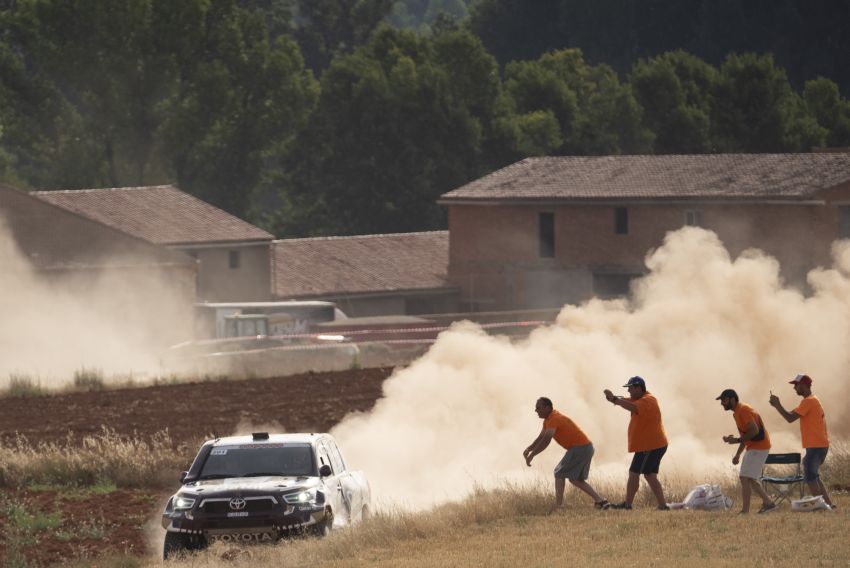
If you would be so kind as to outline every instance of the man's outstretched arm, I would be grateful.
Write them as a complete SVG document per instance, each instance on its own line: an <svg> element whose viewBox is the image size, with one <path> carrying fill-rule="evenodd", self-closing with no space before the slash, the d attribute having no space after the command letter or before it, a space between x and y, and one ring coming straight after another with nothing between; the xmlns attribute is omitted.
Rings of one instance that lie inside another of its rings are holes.
<svg viewBox="0 0 850 568"><path fill-rule="evenodd" d="M605 389L604 392L607 400L613 404L621 407L633 413L637 411L637 406L629 399L625 398L621 396L615 396L609 389Z"/></svg>
<svg viewBox="0 0 850 568"><path fill-rule="evenodd" d="M771 394L769 399L769 403L779 412L788 423L791 423L799 419L801 417L794 411L788 411L784 408L779 399L777 395Z"/></svg>

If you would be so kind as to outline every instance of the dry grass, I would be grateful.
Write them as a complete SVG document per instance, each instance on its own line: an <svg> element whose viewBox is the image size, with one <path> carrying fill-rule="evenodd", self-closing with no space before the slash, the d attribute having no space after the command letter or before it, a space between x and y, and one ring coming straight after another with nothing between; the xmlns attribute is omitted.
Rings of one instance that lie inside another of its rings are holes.
<svg viewBox="0 0 850 568"><path fill-rule="evenodd" d="M741 516L732 512L658 511L646 506L632 511L596 511L587 500L572 493L566 509L548 517L546 513L552 495L543 489L510 488L491 492L476 492L463 502L420 514L397 512L381 514L359 526L336 532L325 540L303 539L284 542L274 547L240 548L219 544L202 553L172 564L188 568L210 568L225 563L233 568L288 565L333 567L528 566L596 566L649 565L740 566L742 562L750 566L789 565L843 565L850 556L850 540L846 539L847 512L843 510L850 500L840 494L841 512L793 513L787 508L770 514ZM160 565L151 558L141 564L148 567Z"/></svg>
<svg viewBox="0 0 850 568"><path fill-rule="evenodd" d="M168 565L190 568L209 568L226 565L238 568L288 565L334 567L515 566L519 565L546 566L611 566L629 564L714 566L819 565L846 565L850 556L850 539L846 539L850 502L846 492L833 493L839 512L795 513L786 506L768 515L739 516L734 511L656 511L651 494L643 485L633 511L596 511L587 497L570 488L565 509L547 516L552 499L552 488L547 484L527 488L508 484L494 491L475 490L466 500L418 513L398 509L379 511L366 522L323 539L304 538L285 541L276 546L238 547L222 544ZM4 484L60 483L85 484L108 478L121 487L155 486L154 478L173 485L173 476L186 464L178 463L167 435L150 444L124 439L106 431L78 448L68 450L52 446L0 448L0 473ZM823 471L830 484L850 487L850 452L846 443L835 442ZM157 549L149 557L113 556L96 560L100 568L162 566ZM680 500L692 486L705 480L669 477L663 479L670 501ZM622 480L595 483L599 492L618 501L623 491ZM735 478L720 480L725 493L737 501L739 492Z"/></svg>
<svg viewBox="0 0 850 568"><path fill-rule="evenodd" d="M175 483L180 471L186 468L197 450L199 444L176 446L166 431L157 434L149 442L121 436L105 428L99 435L84 437L79 444L70 439L64 444L46 443L32 444L23 437L19 437L14 444L0 446L0 487L42 485L90 486L111 483L118 487L133 488L159 488L171 486Z"/></svg>

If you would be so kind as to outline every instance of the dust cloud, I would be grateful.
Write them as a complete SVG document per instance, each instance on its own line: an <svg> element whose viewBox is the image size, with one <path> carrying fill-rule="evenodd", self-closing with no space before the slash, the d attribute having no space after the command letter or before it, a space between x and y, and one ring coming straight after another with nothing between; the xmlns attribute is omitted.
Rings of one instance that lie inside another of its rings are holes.
<svg viewBox="0 0 850 568"><path fill-rule="evenodd" d="M95 370L101 372L106 382L116 377L137 377L160 373L160 356L164 347L191 332L191 316L178 294L163 275L139 277L138 273L103 272L92 278L68 276L48 279L43 272L36 271L20 251L6 226L0 217L0 345L3 351L0 360L0 390L7 387L12 376L23 377L46 388L67 387L76 371Z"/></svg>
<svg viewBox="0 0 850 568"><path fill-rule="evenodd" d="M750 249L733 260L714 233L693 227L668 234L663 245L645 258L649 274L634 283L630 300L598 301L563 308L555 324L535 331L528 340L513 344L502 338L488 336L471 323L460 323L441 335L428 354L386 381L383 397L370 414L350 415L333 430L352 467L366 471L377 502L418 508L467 495L473 487L551 478L551 469L564 453L554 441L527 469L521 454L541 430L542 422L532 411L538 396L552 397L555 407L574 419L589 435L596 449L590 480L624 483L630 456L625 443L629 413L603 399L604 387L625 395L622 385L632 374L646 378L648 390L658 397L670 445L659 476L686 476L702 482L733 473L731 459L736 447L723 444L720 436L736 432L731 413L723 411L716 398L724 388L733 388L762 414L776 452L800 448L798 424L787 424L767 402L771 389L790 410L800 401L787 381L802 372L814 378L813 391L824 404L832 437L848 436L842 393L847 382L850 329L850 242L833 244L833 268L813 270L807 277L812 292L806 295L783 285L776 260Z"/></svg>

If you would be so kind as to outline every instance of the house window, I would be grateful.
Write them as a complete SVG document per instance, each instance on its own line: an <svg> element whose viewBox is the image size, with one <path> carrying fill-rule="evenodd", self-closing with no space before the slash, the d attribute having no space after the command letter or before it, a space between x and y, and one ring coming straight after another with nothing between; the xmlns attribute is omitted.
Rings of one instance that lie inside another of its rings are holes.
<svg viewBox="0 0 850 568"><path fill-rule="evenodd" d="M685 213L685 225L690 226L702 226L702 216L701 211L697 210L687 210Z"/></svg>
<svg viewBox="0 0 850 568"><path fill-rule="evenodd" d="M601 273L593 273L593 291L595 296L602 299L610 299L628 296L630 292L631 282L640 275L636 274Z"/></svg>
<svg viewBox="0 0 850 568"><path fill-rule="evenodd" d="M615 234L628 234L628 209L625 207L616 207L614 210L614 214Z"/></svg>
<svg viewBox="0 0 850 568"><path fill-rule="evenodd" d="M554 258L555 254L555 244L554 213L550 212L541 212L539 215L539 256L542 258Z"/></svg>
<svg viewBox="0 0 850 568"><path fill-rule="evenodd" d="M839 222L838 233L839 238L843 239L850 238L850 206L838 206L839 216Z"/></svg>
<svg viewBox="0 0 850 568"><path fill-rule="evenodd" d="M238 269L240 266L240 251L229 251L229 256L228 263L230 269Z"/></svg>

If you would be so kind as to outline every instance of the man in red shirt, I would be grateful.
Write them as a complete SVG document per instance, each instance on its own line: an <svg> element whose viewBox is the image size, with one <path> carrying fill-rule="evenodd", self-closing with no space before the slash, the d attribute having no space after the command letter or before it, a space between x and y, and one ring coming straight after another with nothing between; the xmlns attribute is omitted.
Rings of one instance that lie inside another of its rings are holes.
<svg viewBox="0 0 850 568"><path fill-rule="evenodd" d="M630 378L624 386L628 389L629 397L615 396L609 389L605 389L604 393L608 401L629 411L631 415L628 431L628 451L634 453L627 483L625 500L621 503L613 505L612 508L630 510L639 486L640 475L644 476L656 499L659 510L668 510L662 486L657 477L661 460L666 452L668 443L662 422L661 411L656 398L647 391L644 379L638 376Z"/></svg>
<svg viewBox="0 0 850 568"><path fill-rule="evenodd" d="M554 409L550 398L542 397L536 401L535 411L540 418L544 420L542 430L536 439L522 452L526 463L530 467L533 458L547 447L553 438L567 451L554 470L556 496L555 509L562 507L565 488L565 480L569 480L571 484L583 491L593 498L596 508L607 509L609 505L608 501L599 496L587 481L590 465L594 452L593 445L587 436L571 419Z"/></svg>
<svg viewBox="0 0 850 568"><path fill-rule="evenodd" d="M834 510L835 507L819 474L819 469L827 456L829 445L829 441L823 408L819 400L811 391L812 380L808 375L798 374L793 380L789 381L797 394L803 398L799 405L792 411L785 410L778 397L771 393L769 401L789 424L799 419L803 447L806 451L803 460L804 478L813 496L823 496L824 501Z"/></svg>
<svg viewBox="0 0 850 568"><path fill-rule="evenodd" d="M723 437L723 441L729 444L738 444L738 448L732 462L735 466L741 461L739 477L741 482L742 504L741 514L745 514L749 512L752 491L756 492L762 499L763 503L759 513L765 513L776 509L776 505L770 498L758 482L771 447L770 437L759 414L749 405L740 401L737 393L732 389L726 389L715 399L720 401L724 410L733 412L733 416L740 436L728 435ZM745 447L746 451L742 463L740 458Z"/></svg>

